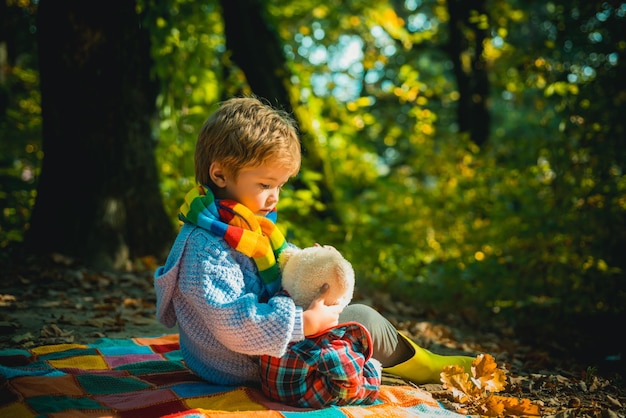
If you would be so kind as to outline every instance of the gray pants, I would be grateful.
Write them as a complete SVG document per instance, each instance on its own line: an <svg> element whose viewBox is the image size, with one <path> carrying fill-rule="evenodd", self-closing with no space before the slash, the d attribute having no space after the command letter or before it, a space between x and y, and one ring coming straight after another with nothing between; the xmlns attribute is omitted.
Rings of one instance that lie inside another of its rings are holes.
<svg viewBox="0 0 626 418"><path fill-rule="evenodd" d="M339 320L340 322L356 322L361 324L370 332L373 344L373 357L382 363L382 367L391 367L409 359L413 353L411 349L405 344L402 338L399 338L398 333L394 326L384 317L377 311L369 306L361 304L351 304L346 307L341 314Z"/></svg>

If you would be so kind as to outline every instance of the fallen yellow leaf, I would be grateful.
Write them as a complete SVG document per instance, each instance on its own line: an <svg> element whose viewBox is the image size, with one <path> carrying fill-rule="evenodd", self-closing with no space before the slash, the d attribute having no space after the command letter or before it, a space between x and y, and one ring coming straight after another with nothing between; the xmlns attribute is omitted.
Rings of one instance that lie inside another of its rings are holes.
<svg viewBox="0 0 626 418"><path fill-rule="evenodd" d="M461 409L485 416L501 416L506 415L541 416L540 407L529 400L495 395L494 393L500 392L506 389L507 383L506 370L498 368L494 358L488 354L480 354L472 363L471 376L459 366L448 366L443 369L440 376L444 389L449 390L457 401L465 406Z"/></svg>

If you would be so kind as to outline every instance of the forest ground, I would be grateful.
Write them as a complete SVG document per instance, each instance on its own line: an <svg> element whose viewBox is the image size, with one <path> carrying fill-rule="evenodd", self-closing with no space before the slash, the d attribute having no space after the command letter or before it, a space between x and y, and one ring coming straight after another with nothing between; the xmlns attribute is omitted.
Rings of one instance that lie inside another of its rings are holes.
<svg viewBox="0 0 626 418"><path fill-rule="evenodd" d="M59 256L53 260L33 262L0 270L0 348L29 348L47 344L70 343L90 343L102 337L115 338L147 337L175 333L177 329L168 329L155 320L155 295L152 282L154 266L147 261L126 273L95 272L75 265L72 260ZM353 301L369 304L384 314L399 329L415 340L420 345L436 353L473 355L487 353L493 356L499 368L505 371L507 378L506 390L498 394L527 400L541 406L541 415L559 417L626 417L626 391L623 374L615 367L597 368L567 355L563 347L549 348L529 345L522 342L511 325L504 322L481 324L468 313L426 312L394 300L387 294L368 295L357 292ZM462 407L441 384L419 385L429 392L447 408L453 410ZM407 384L386 374L384 382L392 384ZM615 338L620 340L624 330L614 329Z"/></svg>

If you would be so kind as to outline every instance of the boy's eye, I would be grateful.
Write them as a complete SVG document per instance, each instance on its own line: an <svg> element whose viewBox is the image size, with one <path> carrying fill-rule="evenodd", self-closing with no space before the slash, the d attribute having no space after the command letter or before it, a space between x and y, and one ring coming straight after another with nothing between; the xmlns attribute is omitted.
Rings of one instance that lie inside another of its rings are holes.
<svg viewBox="0 0 626 418"><path fill-rule="evenodd" d="M259 183L259 187L265 190L268 190L273 188L277 188L278 190L282 190L284 186L284 184L279 185L275 186L268 184Z"/></svg>

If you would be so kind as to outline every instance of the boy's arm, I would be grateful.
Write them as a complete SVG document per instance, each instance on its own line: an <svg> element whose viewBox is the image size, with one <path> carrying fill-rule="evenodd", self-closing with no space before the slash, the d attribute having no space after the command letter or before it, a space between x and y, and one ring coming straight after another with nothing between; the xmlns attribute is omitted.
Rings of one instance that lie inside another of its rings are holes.
<svg viewBox="0 0 626 418"><path fill-rule="evenodd" d="M291 298L284 296L273 297L266 303L261 303L258 296L264 291L255 275L256 270L250 259L233 251L227 244L207 234L191 235L182 262L178 286L182 297L181 305L186 312L188 324L193 327L195 332L206 333L232 351L249 355L257 355L266 354L281 357L294 335L299 335L303 332L295 327L302 327L298 324L296 306ZM179 314L179 322L183 321Z"/></svg>

